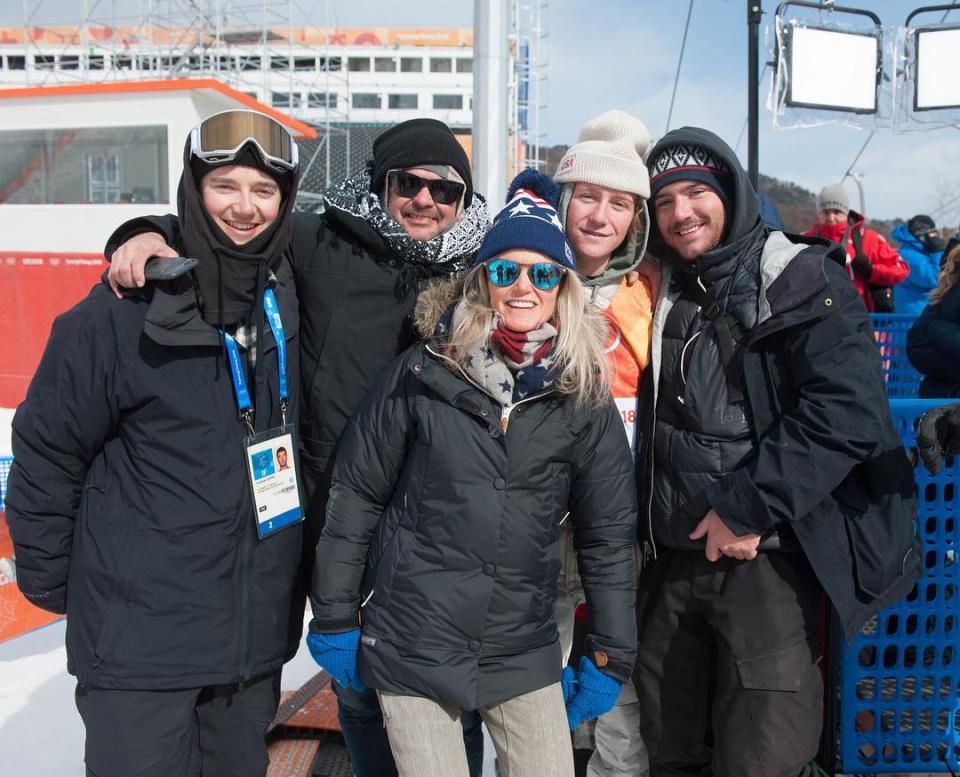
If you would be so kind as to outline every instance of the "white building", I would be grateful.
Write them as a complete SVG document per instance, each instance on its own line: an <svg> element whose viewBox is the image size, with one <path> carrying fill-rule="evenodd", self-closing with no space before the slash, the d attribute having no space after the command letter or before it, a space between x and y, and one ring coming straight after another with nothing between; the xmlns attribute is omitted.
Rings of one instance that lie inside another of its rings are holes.
<svg viewBox="0 0 960 777"><path fill-rule="evenodd" d="M420 116L435 118L453 127L470 127L472 120L473 31L469 29L351 29L292 27L247 30L176 28L148 25L116 28L89 25L78 27L28 28L0 28L0 89L56 84L122 82L166 78L213 77L263 103L313 123L336 122L393 123Z"/></svg>

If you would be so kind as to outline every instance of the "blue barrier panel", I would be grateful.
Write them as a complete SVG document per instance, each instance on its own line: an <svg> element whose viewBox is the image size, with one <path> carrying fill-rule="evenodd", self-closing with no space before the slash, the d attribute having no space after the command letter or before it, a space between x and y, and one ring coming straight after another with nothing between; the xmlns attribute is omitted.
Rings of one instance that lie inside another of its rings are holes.
<svg viewBox="0 0 960 777"><path fill-rule="evenodd" d="M13 460L11 457L0 457L0 512L5 511L5 500L7 488L7 481L9 473Z"/></svg>
<svg viewBox="0 0 960 777"><path fill-rule="evenodd" d="M878 614L861 631L852 644L840 650L840 754L843 773L949 772L960 764L960 620L960 586L957 551L960 546L960 501L956 490L960 477L960 457L949 461L937 476L930 476L922 466L915 471L918 488L918 526L924 552L924 573L913 592L903 601ZM890 408L899 432L907 447L915 444L914 423L925 410L954 400L891 399Z"/></svg>
<svg viewBox="0 0 960 777"><path fill-rule="evenodd" d="M878 346L881 352L884 377L888 396L892 398L916 398L922 376L910 363L907 357L906 344L908 331L916 320L915 316L899 314L869 314L874 328Z"/></svg>

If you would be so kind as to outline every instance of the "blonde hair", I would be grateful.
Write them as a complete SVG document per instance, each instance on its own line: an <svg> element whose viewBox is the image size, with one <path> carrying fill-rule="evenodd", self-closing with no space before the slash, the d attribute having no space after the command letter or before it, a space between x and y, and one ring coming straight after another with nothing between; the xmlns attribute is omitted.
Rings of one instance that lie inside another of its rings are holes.
<svg viewBox="0 0 960 777"><path fill-rule="evenodd" d="M553 385L558 392L574 399L578 405L596 407L609 400L611 390L609 365L606 350L609 332L605 318L588 304L581 281L575 272L567 270L559 287L554 321L558 330L552 353L558 373ZM465 278L461 300L458 304L445 353L462 368L467 357L481 347L490 345L491 320L495 312L492 307L483 264L471 269Z"/></svg>
<svg viewBox="0 0 960 777"><path fill-rule="evenodd" d="M946 294L960 279L960 246L956 246L945 258L938 274L938 280L937 285L930 294L929 298L932 304L936 304L940 303Z"/></svg>

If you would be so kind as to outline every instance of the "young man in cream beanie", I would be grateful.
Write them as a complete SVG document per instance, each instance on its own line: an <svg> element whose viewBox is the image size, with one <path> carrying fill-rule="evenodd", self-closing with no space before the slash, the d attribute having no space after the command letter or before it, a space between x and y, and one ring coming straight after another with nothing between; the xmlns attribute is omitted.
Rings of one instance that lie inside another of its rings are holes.
<svg viewBox="0 0 960 777"><path fill-rule="evenodd" d="M641 265L646 246L649 220L646 202L650 194L649 175L642 158L651 137L642 121L622 111L611 110L589 121L582 130L577 143L565 152L554 179L562 186L558 211L590 299L607 317L612 335L608 350L613 370L612 388L632 451L636 448L635 426L640 379L649 359L654 275ZM598 719L594 733L595 749L588 766L587 777L639 777L648 773L648 756L639 731L639 703L633 683L626 683L613 710ZM571 653L574 609L585 600L577 572L571 531L564 531L560 537L563 565L557 594L556 615L565 656ZM626 276L639 269L639 279L629 283Z"/></svg>

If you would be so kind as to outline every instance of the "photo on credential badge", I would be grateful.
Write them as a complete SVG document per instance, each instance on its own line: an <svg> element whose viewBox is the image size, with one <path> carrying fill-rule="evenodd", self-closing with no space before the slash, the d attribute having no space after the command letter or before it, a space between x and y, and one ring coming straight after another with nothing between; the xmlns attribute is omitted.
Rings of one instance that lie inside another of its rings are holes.
<svg viewBox="0 0 960 777"><path fill-rule="evenodd" d="M274 455L271 449L258 451L251 454L251 463L254 479L259 480L267 476L275 474Z"/></svg>

